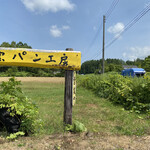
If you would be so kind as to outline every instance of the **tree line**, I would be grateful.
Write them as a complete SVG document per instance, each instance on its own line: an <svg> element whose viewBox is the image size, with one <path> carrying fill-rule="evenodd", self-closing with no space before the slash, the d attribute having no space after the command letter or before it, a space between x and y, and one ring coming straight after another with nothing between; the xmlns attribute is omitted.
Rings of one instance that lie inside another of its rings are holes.
<svg viewBox="0 0 150 150"><path fill-rule="evenodd" d="M137 58L137 59L133 61L127 60L128 61L124 61L121 59L110 59L110 58L105 60L105 72L117 72L121 73L121 72L124 68L123 69L123 65L130 65L137 66L139 68L143 68L148 72L150 72L150 56L147 56L145 59L141 59ZM102 59L98 60L92 60L86 61L83 63L82 63L81 67L80 74L87 74L94 73L98 74L96 73L101 73L102 69Z"/></svg>

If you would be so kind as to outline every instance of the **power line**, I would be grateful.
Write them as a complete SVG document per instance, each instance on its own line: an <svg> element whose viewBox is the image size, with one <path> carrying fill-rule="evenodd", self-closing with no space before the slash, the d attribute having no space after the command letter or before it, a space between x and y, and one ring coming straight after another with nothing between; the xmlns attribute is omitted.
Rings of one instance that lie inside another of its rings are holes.
<svg viewBox="0 0 150 150"><path fill-rule="evenodd" d="M102 23L101 23L93 39L87 49L88 49L86 52L86 53L83 58L86 57L89 52L91 47L92 47L96 40L102 28Z"/></svg>
<svg viewBox="0 0 150 150"><path fill-rule="evenodd" d="M85 58L89 52L91 47L92 47L96 40L102 28L103 24L104 23L101 23L93 39L87 49L88 49L86 52L86 53L83 58ZM119 1L120 0L114 0L107 11L106 14L107 20L115 8Z"/></svg>
<svg viewBox="0 0 150 150"><path fill-rule="evenodd" d="M106 48L110 47L116 40L120 38L120 36L124 33L128 31L126 30L128 30L135 24L147 13L148 13L148 12L150 9L150 4L145 8L137 15L128 23L125 27L118 35L118 36L115 37L112 41L108 43L105 47Z"/></svg>
<svg viewBox="0 0 150 150"><path fill-rule="evenodd" d="M100 56L101 52L100 54L99 51L98 52L95 56L95 57L92 58L95 59L99 56Z"/></svg>
<svg viewBox="0 0 150 150"><path fill-rule="evenodd" d="M150 9L150 4L145 8L139 13L138 12L138 16L137 14L125 27L124 30L121 31L118 36L113 39L110 43L105 46L105 48L107 48L111 46L122 34L126 32L135 24L145 15L146 15L146 12L147 14ZM98 53L100 52L96 53L96 56L94 54L94 60L95 58L96 57L98 57Z"/></svg>
<svg viewBox="0 0 150 150"><path fill-rule="evenodd" d="M150 8L150 4L148 5L146 6L148 7L146 7L139 13L126 25L122 31L119 32L121 33L117 34L119 35L115 37L112 41L108 43L105 47L106 48L110 47L117 39L119 39L122 34L126 32L134 25L145 15L149 12ZM119 0L115 1L114 1L111 6L112 8L108 10L106 14L107 16L108 17L109 17L113 10L113 8L115 8L117 3L118 3ZM92 58L94 59L98 57L99 56L99 52L97 52Z"/></svg>
<svg viewBox="0 0 150 150"><path fill-rule="evenodd" d="M97 38L102 28L102 23L101 23L98 30L97 31L97 32L94 37L92 41L89 46L89 47L93 47L92 46Z"/></svg>
<svg viewBox="0 0 150 150"><path fill-rule="evenodd" d="M99 56L99 52L98 52L95 54L90 56L83 59L82 60L83 62L90 59L94 59L95 57Z"/></svg>
<svg viewBox="0 0 150 150"><path fill-rule="evenodd" d="M114 0L108 10L105 15L106 17L106 21L108 19L113 11L117 5L119 1L120 0Z"/></svg>
<svg viewBox="0 0 150 150"><path fill-rule="evenodd" d="M93 54L95 55L90 56L85 59L81 60L84 62L87 58L87 60L94 59L95 59L99 56L100 56L101 53L102 55L101 51L97 51L97 53ZM99 47L99 49L100 49L100 48Z"/></svg>

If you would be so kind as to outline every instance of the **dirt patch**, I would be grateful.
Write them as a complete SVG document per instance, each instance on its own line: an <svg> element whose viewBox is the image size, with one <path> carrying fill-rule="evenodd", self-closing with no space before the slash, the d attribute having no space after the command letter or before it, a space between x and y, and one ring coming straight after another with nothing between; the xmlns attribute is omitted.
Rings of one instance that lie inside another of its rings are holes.
<svg viewBox="0 0 150 150"><path fill-rule="evenodd" d="M65 80L64 77L17 77L15 78L19 81L26 82L36 82L51 83L64 83ZM4 81L8 81L9 79L9 77L0 77L0 82Z"/></svg>
<svg viewBox="0 0 150 150"><path fill-rule="evenodd" d="M87 104L87 107L90 108L97 109L98 108L97 105L93 104Z"/></svg>
<svg viewBox="0 0 150 150"><path fill-rule="evenodd" d="M94 134L92 133L72 134L68 133L66 134L60 135L60 134L48 136L40 137L41 138L33 137L25 137L21 138L18 140L13 142L9 142L5 140L5 143L0 143L0 150L27 150L33 149L36 150L42 149L40 150L150 150L150 136L139 137L135 136L120 136L106 135L98 133Z"/></svg>

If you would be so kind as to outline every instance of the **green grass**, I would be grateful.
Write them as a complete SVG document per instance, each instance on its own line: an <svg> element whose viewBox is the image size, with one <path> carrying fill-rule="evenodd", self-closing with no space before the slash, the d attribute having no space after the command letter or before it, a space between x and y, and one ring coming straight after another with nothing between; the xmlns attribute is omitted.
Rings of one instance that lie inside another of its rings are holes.
<svg viewBox="0 0 150 150"><path fill-rule="evenodd" d="M150 121L149 116L142 114L144 115L135 114L125 110L119 106L115 106L110 102L105 99L102 99L94 95L91 91L87 90L82 87L77 87L77 100L75 105L73 108L73 120L77 120L81 122L86 126L89 131L94 132L107 133L111 134L124 135L136 135L140 136L141 135L150 134L150 125L149 127ZM44 121L44 125L43 134L63 133L63 120L64 98L64 84L45 83L29 82L30 83L24 82L22 86L23 90L29 98L36 102L39 107L40 112L40 116Z"/></svg>
<svg viewBox="0 0 150 150"><path fill-rule="evenodd" d="M31 82L27 83L25 82L22 87L27 96L31 98L38 106L39 107L40 117L44 122L44 128L43 132L46 134L59 133L63 132L63 110L64 92L64 86L63 84L45 83L41 83Z"/></svg>

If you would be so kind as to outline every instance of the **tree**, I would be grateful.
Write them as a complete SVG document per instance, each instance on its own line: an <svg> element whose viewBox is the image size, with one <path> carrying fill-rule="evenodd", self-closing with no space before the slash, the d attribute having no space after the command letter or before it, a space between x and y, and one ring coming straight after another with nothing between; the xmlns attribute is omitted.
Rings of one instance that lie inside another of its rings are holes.
<svg viewBox="0 0 150 150"><path fill-rule="evenodd" d="M144 60L137 58L134 63L138 68L142 68L144 65Z"/></svg>
<svg viewBox="0 0 150 150"><path fill-rule="evenodd" d="M11 47L16 48L16 42L14 41L12 41L10 45Z"/></svg>
<svg viewBox="0 0 150 150"><path fill-rule="evenodd" d="M134 61L127 60L126 63L128 65L134 65Z"/></svg>
<svg viewBox="0 0 150 150"><path fill-rule="evenodd" d="M117 64L121 65L125 64L125 61L124 61L120 59L113 59L107 58L109 59L106 59L107 64Z"/></svg>
<svg viewBox="0 0 150 150"><path fill-rule="evenodd" d="M98 60L93 60L87 61L83 63L82 62L80 74L85 74L96 73L100 73L102 69L102 59ZM123 69L122 65L126 63L122 60L120 59L109 59L111 58L105 60L105 72L109 72L113 71L117 72L121 72Z"/></svg>
<svg viewBox="0 0 150 150"><path fill-rule="evenodd" d="M144 63L144 64L143 68L148 72L150 72L150 54L149 56L145 58Z"/></svg>
<svg viewBox="0 0 150 150"><path fill-rule="evenodd" d="M98 60L92 60L84 62L81 66L80 74L87 74L94 73L96 69L99 69L100 67L100 61Z"/></svg>
<svg viewBox="0 0 150 150"><path fill-rule="evenodd" d="M25 45L21 42L18 42L16 46L19 48L23 48L24 46Z"/></svg>
<svg viewBox="0 0 150 150"><path fill-rule="evenodd" d="M10 47L10 44L7 42L3 42L0 46L1 47Z"/></svg>
<svg viewBox="0 0 150 150"><path fill-rule="evenodd" d="M0 68L0 72L7 72L5 73L9 76L13 76L18 72L18 68L20 69L21 68L22 71L24 71L25 67L12 67L1 66ZM0 46L0 47L4 47L17 48L32 48L32 47L27 45L27 43L22 44L24 43L20 42L17 43L17 45L15 41L12 41L10 45L9 42L3 42Z"/></svg>
<svg viewBox="0 0 150 150"><path fill-rule="evenodd" d="M8 42L3 42L0 46L1 47L5 47L18 48L28 48L30 49L33 48L26 43L22 43L21 41L16 44L15 40L14 42L13 40L10 45Z"/></svg>

